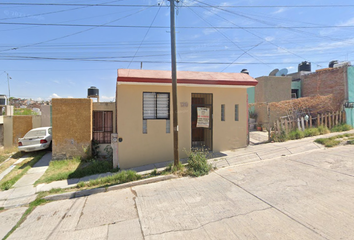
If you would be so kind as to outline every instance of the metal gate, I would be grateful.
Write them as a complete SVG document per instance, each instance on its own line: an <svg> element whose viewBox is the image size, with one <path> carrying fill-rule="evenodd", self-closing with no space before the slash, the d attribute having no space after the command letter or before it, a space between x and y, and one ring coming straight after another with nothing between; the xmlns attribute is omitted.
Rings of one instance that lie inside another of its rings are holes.
<svg viewBox="0 0 354 240"><path fill-rule="evenodd" d="M191 120L191 133L192 131L191 137L192 149L204 149L210 151L212 151L213 146L212 145L213 131L212 133L213 119L213 95L205 93L192 93ZM199 115L197 114L199 110Z"/></svg>

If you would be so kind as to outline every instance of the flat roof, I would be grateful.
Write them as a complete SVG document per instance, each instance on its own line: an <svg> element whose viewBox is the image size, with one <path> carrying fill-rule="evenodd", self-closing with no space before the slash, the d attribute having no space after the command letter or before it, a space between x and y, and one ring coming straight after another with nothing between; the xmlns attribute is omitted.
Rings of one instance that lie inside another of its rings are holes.
<svg viewBox="0 0 354 240"><path fill-rule="evenodd" d="M257 86L257 80L247 74L241 73L233 73L211 72L205 72L183 71L177 71L177 84L189 84L196 85L194 84L207 85L232 86ZM172 84L171 75L171 71L153 70L122 69L118 69L117 82L134 83L168 84Z"/></svg>

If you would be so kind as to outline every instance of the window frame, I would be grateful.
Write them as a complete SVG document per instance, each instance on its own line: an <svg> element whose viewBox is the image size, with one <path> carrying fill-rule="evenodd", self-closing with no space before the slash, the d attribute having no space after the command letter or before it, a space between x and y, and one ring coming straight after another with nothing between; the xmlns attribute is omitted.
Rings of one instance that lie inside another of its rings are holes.
<svg viewBox="0 0 354 240"><path fill-rule="evenodd" d="M223 123L226 119L226 112L225 114L226 110L225 104L221 104L221 121L223 121Z"/></svg>
<svg viewBox="0 0 354 240"><path fill-rule="evenodd" d="M142 110L143 120L170 120L170 100L170 93L168 92L143 92L142 103ZM156 94L155 103L155 117L153 118L145 118L144 113L144 94L147 93L152 93ZM158 117L158 113L157 102L158 97L156 97L160 94L166 94L168 99L168 104L167 102L168 110L168 114L167 118L165 117Z"/></svg>
<svg viewBox="0 0 354 240"><path fill-rule="evenodd" d="M235 104L235 121L239 121L239 104Z"/></svg>

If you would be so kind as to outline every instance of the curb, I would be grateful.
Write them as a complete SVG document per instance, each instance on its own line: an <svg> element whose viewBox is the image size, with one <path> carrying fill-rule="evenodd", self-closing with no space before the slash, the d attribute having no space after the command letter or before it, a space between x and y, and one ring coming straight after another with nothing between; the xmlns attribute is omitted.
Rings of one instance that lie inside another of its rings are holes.
<svg viewBox="0 0 354 240"><path fill-rule="evenodd" d="M175 175L170 174L172 175L159 176L145 179L137 181L116 185L104 188L102 188L104 187L85 190L60 194L45 196L47 197L43 197L43 199L52 201L69 199L81 197L88 196L95 194L100 193L111 191L118 190L131 187L147 184L163 181L169 180L177 178L179 178Z"/></svg>

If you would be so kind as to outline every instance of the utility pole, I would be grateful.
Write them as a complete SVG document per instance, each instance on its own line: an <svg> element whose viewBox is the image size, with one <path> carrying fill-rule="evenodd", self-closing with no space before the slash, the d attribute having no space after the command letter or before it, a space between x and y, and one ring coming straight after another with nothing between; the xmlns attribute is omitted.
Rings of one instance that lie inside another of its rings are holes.
<svg viewBox="0 0 354 240"><path fill-rule="evenodd" d="M175 31L175 0L169 0L170 2L170 17L171 39L171 61L172 67L172 93L173 115L173 133L174 155L174 164L176 167L179 163L179 159L178 138L178 124L177 93L177 75L176 52ZM176 1L179 2L179 0Z"/></svg>
<svg viewBox="0 0 354 240"><path fill-rule="evenodd" d="M12 79L6 71L7 75L8 87L9 96L8 101L8 105L10 105L10 88L9 79Z"/></svg>

